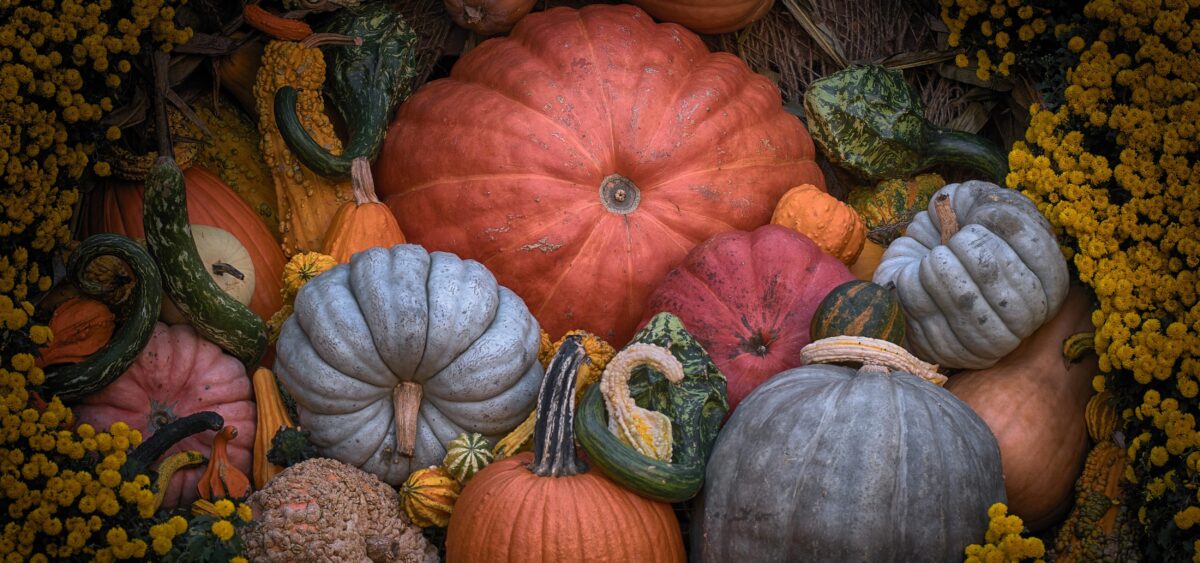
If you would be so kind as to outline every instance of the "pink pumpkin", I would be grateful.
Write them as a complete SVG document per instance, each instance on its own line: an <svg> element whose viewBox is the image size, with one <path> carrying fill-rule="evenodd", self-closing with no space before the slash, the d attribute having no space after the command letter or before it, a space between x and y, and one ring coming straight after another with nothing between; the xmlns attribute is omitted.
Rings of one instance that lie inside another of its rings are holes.
<svg viewBox="0 0 1200 563"><path fill-rule="evenodd" d="M790 229L774 225L765 225L752 232L736 231L716 235L694 248L679 267L673 270L649 297L644 323L657 312L668 311L679 317L688 331L701 343L727 378L730 411L759 384L777 373L800 365L800 349L810 342L810 323L819 303L834 287L856 278L843 263L824 252L808 238Z"/></svg>
<svg viewBox="0 0 1200 563"><path fill-rule="evenodd" d="M247 474L251 474L253 441L255 433L256 412L251 381L240 362L200 336L190 325L168 325L157 323L149 342L128 370L102 390L89 396L73 409L79 421L91 424L99 431L106 430L112 423L123 421L146 437L150 436L157 428L178 418L202 411L214 411L222 416L226 425L236 426L239 436L228 444L228 456L231 462ZM197 498L197 483L204 470L204 464L179 471L172 480L165 495L163 507L171 507L187 503ZM210 458L215 432L206 431L186 438L170 448L164 456L183 450L196 450Z"/></svg>

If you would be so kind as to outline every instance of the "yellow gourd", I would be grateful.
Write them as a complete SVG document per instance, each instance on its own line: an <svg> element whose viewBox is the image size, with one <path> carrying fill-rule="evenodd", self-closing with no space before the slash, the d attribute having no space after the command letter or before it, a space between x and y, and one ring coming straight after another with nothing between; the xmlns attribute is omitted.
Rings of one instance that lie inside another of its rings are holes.
<svg viewBox="0 0 1200 563"><path fill-rule="evenodd" d="M342 204L353 199L351 182L347 180L333 180L320 176L301 164L289 150L277 127L274 106L275 91L284 86L290 86L298 90L297 113L302 124L315 141L335 154L341 154L342 146L325 111L322 91L326 70L323 54L318 47L323 44L344 42L348 37L314 34L302 42L274 41L267 44L255 84L255 97L258 110L262 152L274 182L283 248L286 255L321 250L326 232Z"/></svg>
<svg viewBox="0 0 1200 563"><path fill-rule="evenodd" d="M253 449L252 479L256 489L262 489L269 480L284 469L266 459L274 437L281 429L295 427L282 400L273 373L265 368L258 368L253 375L252 379L255 397L257 415L255 439Z"/></svg>
<svg viewBox="0 0 1200 563"><path fill-rule="evenodd" d="M422 527L446 527L461 489L459 482L442 466L431 466L413 472L399 489L402 506L413 523Z"/></svg>
<svg viewBox="0 0 1200 563"><path fill-rule="evenodd" d="M257 127L242 111L222 97L215 111L209 104L196 104L196 113L203 120L211 134L203 137L206 142L201 144L196 163L219 176L261 219L275 237L279 240L279 221L274 183L261 151L261 140ZM194 127L193 134L200 136L204 134Z"/></svg>

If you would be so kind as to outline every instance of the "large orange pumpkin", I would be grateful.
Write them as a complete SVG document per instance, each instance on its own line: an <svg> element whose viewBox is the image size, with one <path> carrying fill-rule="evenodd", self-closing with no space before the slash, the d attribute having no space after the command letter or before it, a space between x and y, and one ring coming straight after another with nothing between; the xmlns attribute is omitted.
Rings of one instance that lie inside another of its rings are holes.
<svg viewBox="0 0 1200 563"><path fill-rule="evenodd" d="M185 173L186 191L189 221L193 224L208 225L220 228L234 235L248 251L255 268L255 287L249 307L264 320L269 319L281 306L282 273L285 260L279 244L258 215L228 186L215 175L197 166L191 166ZM110 232L136 238L144 238L143 215L144 186L139 183L113 183L104 187L87 206L89 215L84 229L89 233Z"/></svg>
<svg viewBox="0 0 1200 563"><path fill-rule="evenodd" d="M825 186L808 132L797 119L783 111L777 88L730 53L710 53L698 37L678 25L657 23L635 6L590 5L580 10L558 8L525 16L507 37L486 41L460 58L448 78L429 83L405 102L391 126L376 166L377 191L395 212L409 241L483 262L500 282L518 293L551 335L581 328L615 343L626 343L640 319L647 294L694 245L721 231L751 230L769 221L775 203L787 189L802 182Z"/></svg>

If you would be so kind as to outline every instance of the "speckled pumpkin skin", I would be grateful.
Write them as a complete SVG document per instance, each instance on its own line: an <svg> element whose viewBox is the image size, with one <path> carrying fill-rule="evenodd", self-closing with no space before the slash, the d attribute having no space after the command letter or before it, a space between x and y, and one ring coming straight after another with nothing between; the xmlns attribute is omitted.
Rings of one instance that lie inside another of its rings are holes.
<svg viewBox="0 0 1200 563"><path fill-rule="evenodd" d="M800 553L805 561L961 561L966 545L980 542L988 527L987 509L994 503L1006 501L999 447L987 426L968 406L943 389L908 373L860 370L830 365L811 365L777 374L743 401L722 430L708 464L702 499L693 513L692 560L705 562L794 561Z"/></svg>

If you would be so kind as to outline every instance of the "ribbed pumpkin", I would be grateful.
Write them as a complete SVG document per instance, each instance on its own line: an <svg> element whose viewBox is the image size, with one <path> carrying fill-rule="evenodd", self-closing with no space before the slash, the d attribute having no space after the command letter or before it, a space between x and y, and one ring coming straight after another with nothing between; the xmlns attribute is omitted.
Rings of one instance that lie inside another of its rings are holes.
<svg viewBox="0 0 1200 563"><path fill-rule="evenodd" d="M811 239L826 252L848 265L854 264L862 249L866 238L866 231L862 220L854 210L820 188L807 184L792 188L779 200L770 222L796 231Z"/></svg>
<svg viewBox="0 0 1200 563"><path fill-rule="evenodd" d="M698 33L715 34L737 31L764 16L774 4L774 0L632 0L632 3L639 6L656 18L664 21L678 23Z"/></svg>
<svg viewBox="0 0 1200 563"><path fill-rule="evenodd" d="M1071 364L1063 356L1063 342L1074 333L1092 329L1090 300L1084 288L1073 286L1057 315L991 368L954 375L946 385L947 389L973 408L992 430L1000 446L1004 469L1009 512L1022 518L1029 530L1040 531L1058 522L1071 506L1073 486L1081 471L1088 448L1088 435L1085 414L1088 402L1093 393L1091 382L1098 370L1095 354Z"/></svg>
<svg viewBox="0 0 1200 563"><path fill-rule="evenodd" d="M730 411L757 386L775 374L798 365L800 349L811 341L810 326L817 306L834 287L853 279L845 265L823 251L807 237L777 225L766 225L751 232L734 232L717 235L693 249L653 292L647 302L647 313L670 312L679 317L688 331L708 352L728 381L727 393Z"/></svg>
<svg viewBox="0 0 1200 563"><path fill-rule="evenodd" d="M509 36L482 43L459 59L448 78L426 84L399 108L375 167L377 191L395 212L409 241L483 262L501 282L522 297L549 334L580 328L615 343L626 343L643 317L646 295L694 245L719 232L755 228L768 222L779 196L796 183L824 184L805 126L782 109L777 88L730 53L710 53L699 38L677 26L656 24L635 6L590 5L578 10L559 7L522 18Z"/></svg>
<svg viewBox="0 0 1200 563"><path fill-rule="evenodd" d="M223 418L225 425L239 428L238 436L227 444L228 461L248 475L252 467L252 451L256 425L256 414L251 383L241 362L204 339L189 325L167 325L157 323L149 342L133 364L119 377L105 388L88 396L73 408L78 420L104 429L114 422L123 421L146 437L172 421L194 413L213 410ZM164 507L172 507L197 499L197 486L204 468L191 468L178 473L165 494ZM204 432L179 440L166 454L194 449L210 457L215 436L215 432Z"/></svg>
<svg viewBox="0 0 1200 563"><path fill-rule="evenodd" d="M254 293L249 308L266 321L281 305L281 276L285 261L278 242L256 213L213 173L194 165L184 172L188 207L188 216L191 223L217 227L233 234L249 253L256 272ZM90 211L86 230L91 233L110 232L134 238L144 238L143 215L144 185L115 182L104 187L86 207Z"/></svg>
<svg viewBox="0 0 1200 563"><path fill-rule="evenodd" d="M352 181L354 200L343 205L333 217L324 241L324 253L340 263L348 263L353 254L372 247L388 248L406 242L398 223L388 206L380 202L376 196L369 163L366 158L355 158L352 164Z"/></svg>
<svg viewBox="0 0 1200 563"><path fill-rule="evenodd" d="M490 464L476 475L458 497L446 536L446 561L450 563L485 562L494 563L550 563L605 560L626 561L682 562L685 558L681 533L670 504L647 500L613 482L594 469L590 470L576 458L573 424L576 373L585 356L578 337L571 337L564 343L550 365L539 392L533 453L527 452Z"/></svg>
<svg viewBox="0 0 1200 563"><path fill-rule="evenodd" d="M912 356L878 352L891 346L880 340L850 347L829 339L815 342L802 353L813 364L779 373L745 399L722 430L708 464L702 499L693 512L692 551L693 561L962 561L965 546L981 541L988 528L988 507L1004 500L1004 479L997 442L981 419L950 393L903 367L916 365ZM824 364L825 361L866 363L859 369ZM830 353L824 360L814 355L826 348Z"/></svg>
<svg viewBox="0 0 1200 563"><path fill-rule="evenodd" d="M399 488L399 494L404 511L416 526L427 527L446 527L452 514L456 500L460 494L461 488L459 481L443 466L431 466L413 472Z"/></svg>
<svg viewBox="0 0 1200 563"><path fill-rule="evenodd" d="M821 301L813 317L810 333L813 340L839 335L862 336L880 339L902 344L904 336L904 319L899 302L893 293L874 283L857 280L852 280L836 287Z"/></svg>

